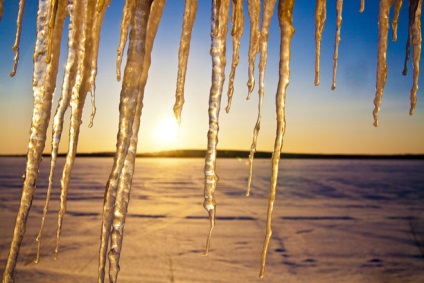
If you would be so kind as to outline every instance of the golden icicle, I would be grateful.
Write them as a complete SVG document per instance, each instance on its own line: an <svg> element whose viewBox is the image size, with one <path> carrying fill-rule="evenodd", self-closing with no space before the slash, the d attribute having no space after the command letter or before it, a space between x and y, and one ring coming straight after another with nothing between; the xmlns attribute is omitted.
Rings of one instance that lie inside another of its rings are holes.
<svg viewBox="0 0 424 283"><path fill-rule="evenodd" d="M365 7L365 0L361 0L360 4L360 8L359 12L363 13L362 12L364 11Z"/></svg>
<svg viewBox="0 0 424 283"><path fill-rule="evenodd" d="M119 111L120 112L119 129L117 140L116 150L113 167L106 185L103 209L103 214L101 230L101 239L99 255L98 282L104 282L105 272L106 256L108 249L109 240L115 206L117 190L119 182L119 177L122 171L129 147L132 134L132 127L134 122L136 109L138 103L139 87L139 80L142 74L143 66L140 62L144 62L147 26L152 0L136 0L131 25L132 25L129 38L129 43L127 61L124 71L124 77L121 92Z"/></svg>
<svg viewBox="0 0 424 283"><path fill-rule="evenodd" d="M392 41L395 42L397 41L397 36L398 20L403 0L395 0L395 3L394 16L392 20Z"/></svg>
<svg viewBox="0 0 424 283"><path fill-rule="evenodd" d="M3 14L4 8L4 0L0 0L0 22L1 22Z"/></svg>
<svg viewBox="0 0 424 283"><path fill-rule="evenodd" d="M122 249L122 245L125 222L130 197L130 193L134 171L140 122L143 106L143 99L148 76L148 72L151 64L151 54L158 27L161 19L166 0L155 0L152 5L147 28L145 48L146 48L144 57L143 68L139 85L138 102L136 108L136 112L132 129L132 135L130 141L130 145L124 163L121 175L120 175L114 211L114 216L111 231L111 243L110 250L108 254L109 262L109 282L116 282L118 274L120 269L119 265L120 253Z"/></svg>
<svg viewBox="0 0 424 283"><path fill-rule="evenodd" d="M48 30L48 41L49 39L47 53L46 58L46 62L49 63L51 59L52 48L52 44L53 30L55 25L55 21L58 5L58 0L50 0L50 6L51 4L50 13L50 18L48 24L49 29Z"/></svg>
<svg viewBox="0 0 424 283"><path fill-rule="evenodd" d="M220 6L213 5L212 9L214 17L212 19L212 43L211 47L212 67L212 85L210 90L208 114L209 113L208 147L206 152L204 173L205 171L204 200L203 206L209 214L210 224L210 228L206 244L204 255L207 255L209 250L211 234L213 230L215 222L216 206L216 202L214 194L218 177L215 171L218 139L219 123L219 114L222 94L225 77L226 53L226 38L228 30L228 19L230 0L222 0ZM215 26L219 23L219 27ZM217 31L216 35L213 31Z"/></svg>
<svg viewBox="0 0 424 283"><path fill-rule="evenodd" d="M377 64L376 94L375 96L374 103L375 107L373 111L374 121L374 126L377 127L378 125L378 115L380 107L384 89L386 82L388 69L386 59L386 55L388 42L389 20L390 9L394 2L394 0L381 0L378 20L379 32Z"/></svg>
<svg viewBox="0 0 424 283"><path fill-rule="evenodd" d="M55 168L60 138L63 126L63 119L64 113L69 104L70 95L69 85L65 86L69 81L69 70L72 63L69 62L74 55L73 46L76 40L73 40L71 35L73 31L72 27L73 17L71 17L69 27L69 35L68 44L69 48L68 53L68 62L66 67L64 83L63 84L62 89L67 89L66 95L63 91L60 99L58 108L55 115L53 124L52 145L49 177L48 186L46 194L46 198L39 232L36 238L37 244L37 251L35 263L39 262L41 246L41 239L44 227L46 215L47 215L49 204L51 191L53 184L53 173ZM60 0L58 4L57 19L58 17L58 25L63 26L66 15L66 10L72 9L73 3L66 0Z"/></svg>
<svg viewBox="0 0 424 283"><path fill-rule="evenodd" d="M248 89L248 94L247 99L250 99L251 92L253 91L255 83L254 74L254 67L256 55L258 52L259 33L260 11L260 0L248 0L248 12L250 23L250 38L248 56L248 64L249 62L248 73L249 78L247 83Z"/></svg>
<svg viewBox="0 0 424 283"><path fill-rule="evenodd" d="M16 74L18 62L19 60L19 51L20 39L22 27L22 21L24 9L26 1L27 0L20 0L19 5L19 10L17 20L17 28L14 45L13 44L12 50L13 50L15 54L14 63L12 71L8 76L12 77Z"/></svg>
<svg viewBox="0 0 424 283"><path fill-rule="evenodd" d="M292 24L293 18L293 12L294 0L279 0L278 15L281 34L280 52L279 73L279 79L276 97L276 104L277 128L273 154L272 155L272 174L270 188L269 201L267 215L266 233L262 252L261 263L261 267L259 277L263 278L265 270L266 256L272 231L271 223L272 219L272 214L276 193L278 174L278 168L283 142L283 138L286 126L285 117L285 106L286 90L289 83L290 75L290 47L292 37L295 31Z"/></svg>
<svg viewBox="0 0 424 283"><path fill-rule="evenodd" d="M231 107L232 98L234 93L234 82L236 69L239 62L239 58L240 40L242 36L244 28L243 0L233 0L232 16L232 22L233 28L231 33L232 39L233 51L231 69L229 77L228 89L227 91L228 101L226 109L225 109L228 114Z"/></svg>
<svg viewBox="0 0 424 283"><path fill-rule="evenodd" d="M323 32L326 19L326 0L316 0L315 17L315 42L316 46L315 67L315 79L314 83L317 87L320 83L320 54L321 46L322 34Z"/></svg>
<svg viewBox="0 0 424 283"><path fill-rule="evenodd" d="M411 0L410 3L416 2L417 7L414 14L414 19L413 24L411 28L411 33L410 40L412 44L413 51L412 56L413 56L412 60L413 72L413 85L410 92L410 106L409 115L413 115L417 100L418 82L419 75L420 71L420 60L422 39L421 28L422 0Z"/></svg>
<svg viewBox="0 0 424 283"><path fill-rule="evenodd" d="M343 0L337 0L336 5L337 16L336 17L336 23L337 29L335 39L335 46L333 58L333 74L331 90L335 90L336 86L336 78L338 59L338 55L339 43L341 39L340 35L341 31L342 22L342 18Z"/></svg>
<svg viewBox="0 0 424 283"><path fill-rule="evenodd" d="M132 17L133 9L134 11L135 0L126 0L125 3L123 10L123 14L120 27L120 37L119 44L117 50L116 69L117 81L121 81L121 66L123 53L125 45L127 40L130 23Z"/></svg>
<svg viewBox="0 0 424 283"><path fill-rule="evenodd" d="M259 40L260 63L259 64L259 87L258 94L259 98L258 107L258 114L256 123L254 128L253 135L253 140L251 146L249 157L249 172L246 196L249 196L250 192L251 183L253 170L253 161L256 150L258 134L260 129L260 125L262 112L262 107L264 95L264 87L265 71L267 58L267 54L269 33L269 29L276 1L277 0L265 0L262 18L262 22Z"/></svg>
<svg viewBox="0 0 424 283"><path fill-rule="evenodd" d="M198 0L186 0L185 4L181 36L180 41L178 56L178 70L176 88L175 98L175 103L173 109L175 117L180 126L181 120L181 115L182 109L184 102L184 89L187 67L192 31L196 16L198 4Z"/></svg>
<svg viewBox="0 0 424 283"><path fill-rule="evenodd" d="M3 282L7 283L15 281L13 275L22 241L26 228L26 223L36 186L37 179L43 151L45 146L46 134L50 118L52 97L55 89L60 49L59 47L62 34L62 27L63 23L57 23L53 31L52 42L53 49L50 64L46 64L46 54L48 46L48 38L47 36L50 7L46 1L40 0L37 18L37 35L34 54L33 90L34 104L28 149L25 176L20 204L15 223L15 227L12 241L3 276Z"/></svg>
<svg viewBox="0 0 424 283"><path fill-rule="evenodd" d="M407 75L408 70L408 66L407 66L410 56L410 49L412 33L412 28L414 24L415 16L415 11L417 10L418 6L418 0L411 0L413 1L409 1L409 14L408 31L408 35L406 45L406 52L404 64L404 69L402 72L403 75Z"/></svg>

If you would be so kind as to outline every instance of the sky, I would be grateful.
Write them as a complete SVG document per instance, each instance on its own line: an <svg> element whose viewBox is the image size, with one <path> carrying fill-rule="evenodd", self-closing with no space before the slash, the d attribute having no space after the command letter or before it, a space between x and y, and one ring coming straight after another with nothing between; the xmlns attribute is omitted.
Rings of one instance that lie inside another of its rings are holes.
<svg viewBox="0 0 424 283"><path fill-rule="evenodd" d="M284 138L283 152L296 153L391 154L424 153L424 105L422 101L423 91L418 89L418 102L413 116L409 116L409 95L412 84L412 67L410 62L408 76L402 74L407 34L408 8L405 0L399 18L398 41L392 43L390 34L387 56L388 76L379 116L379 127L373 127L373 116L377 59L378 25L378 1L366 1L365 12L359 13L360 1L344 1L336 90L332 91L331 86L335 32L335 0L327 0L327 18L323 35L321 51L321 85L314 86L315 39L314 5L308 0L297 0L294 7L293 22L296 31L292 41L290 83L287 89L286 112L287 127ZM207 145L208 115L208 102L211 83L210 30L210 15L211 1L199 1L199 8L193 31L185 88L185 103L183 108L181 128L170 138L166 138L164 123L174 123L173 110L177 72L178 52L184 6L184 0L168 0L154 45L148 83L146 87L139 138L138 153L174 149L205 149ZM0 154L25 154L27 150L33 103L32 96L32 57L34 48L37 1L27 1L24 16L20 50L21 56L16 77L8 77L13 65L13 46L18 8L18 1L5 0L0 32ZM121 83L116 81L115 64L123 2L113 0L106 13L101 35L96 92L97 112L92 129L88 127L91 110L89 95L86 103L78 148L80 153L115 151L119 114L118 108ZM222 98L218 149L249 150L258 111L257 83L250 100L246 100L247 92L247 56L249 41L249 21L245 2L245 28L241 43L240 62L236 72L234 96L230 113L226 113L224 109L227 104L226 90L231 61L232 47L230 36L227 42L227 77ZM278 81L279 46L279 30L276 7L271 25L265 83L265 95L257 151L272 151L276 132L275 98ZM56 110L66 59L67 33L64 33L56 92L52 112ZM63 134L60 152L67 152L67 134ZM260 59L256 57L255 77L258 82L257 65ZM45 153L50 152L50 138L46 144ZM64 124L70 123L68 114ZM424 79L421 73L419 86Z"/></svg>

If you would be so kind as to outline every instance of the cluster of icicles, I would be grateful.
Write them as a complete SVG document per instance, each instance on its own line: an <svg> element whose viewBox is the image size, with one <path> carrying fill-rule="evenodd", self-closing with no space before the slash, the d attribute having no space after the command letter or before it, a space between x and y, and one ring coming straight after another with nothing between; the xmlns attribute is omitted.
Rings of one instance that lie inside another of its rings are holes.
<svg viewBox="0 0 424 283"><path fill-rule="evenodd" d="M69 17L68 53L61 95L53 121L50 177L40 230L37 237L38 249L35 261L38 262L44 221L48 208L54 170L63 127L65 110L71 108L69 147L61 180L60 208L58 217L57 240L55 252L57 257L63 217L65 212L70 176L76 153L83 106L88 92L92 95L93 108L92 119L95 113L94 98L100 32L106 9L111 0L40 0L37 21L37 35L34 53L34 64L33 81L34 105L22 196L9 255L2 282L13 282L13 275L21 243L25 232L26 222L32 201L46 139L46 134L51 114L53 93L56 87L62 30L66 17ZM121 79L120 71L123 52L129 35L127 63L124 71L119 109L120 113L116 152L113 167L106 186L99 258L98 282L104 282L107 256L109 261L109 282L116 282L119 269L119 260L134 168L144 93L150 65L153 44L166 0L126 0L124 5L117 59L117 80ZM215 224L216 202L214 194L218 178L215 172L221 100L225 77L226 53L226 41L229 23L230 0L212 0L211 31L212 82L209 99L209 115L208 146L205 161L204 207L209 212L210 228L204 255L208 253L211 234ZM294 30L292 23L294 0L278 0L278 17L281 34L278 89L276 95L277 130L272 158L272 170L265 238L259 277L263 277L268 246L271 235L271 222L277 184L278 167L285 128L285 99L290 73L290 45ZM248 55L248 99L254 88L254 71L255 57L259 52L259 110L249 158L250 168L246 196L250 191L253 159L260 125L262 104L264 93L264 83L268 36L271 20L277 0L264 0L262 6L260 0L248 0L247 4L250 23L250 39ZM393 41L396 40L397 23L402 0L380 0L376 94L374 102L374 126L378 124L378 113L387 75L386 54L388 39L390 9L394 4L393 31ZM197 11L197 0L186 0L180 45L174 114L180 124L184 98L184 86L191 35ZM413 85L410 98L411 102L410 112L412 116L416 102L421 46L421 14L422 0L409 0L409 24L404 74L406 74L410 50L412 45L413 69ZM244 26L243 0L233 0L231 12L233 54L228 86L228 104L226 111L230 110L235 72L238 64L240 41ZM315 85L319 85L320 50L321 38L326 18L326 0L317 0L315 13L316 39ZM343 0L336 0L337 14L337 28L335 40L333 79L332 89L336 88L336 75L342 16ZM11 76L15 74L19 56L19 41L25 0L20 0L15 43L13 47L15 62ZM0 0L0 21L3 11L3 0ZM360 12L364 11L364 0L360 1Z"/></svg>

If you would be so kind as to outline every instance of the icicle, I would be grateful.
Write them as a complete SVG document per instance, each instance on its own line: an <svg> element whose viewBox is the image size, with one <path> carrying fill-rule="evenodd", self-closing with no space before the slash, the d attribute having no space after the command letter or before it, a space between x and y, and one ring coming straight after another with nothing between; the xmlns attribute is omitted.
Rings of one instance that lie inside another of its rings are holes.
<svg viewBox="0 0 424 283"><path fill-rule="evenodd" d="M63 116L65 111L69 104L69 99L64 98L64 94L62 91L62 95L59 102L59 106L57 110L54 118L52 140L52 146L50 168L49 181L46 195L46 199L44 207L42 216L40 229L38 234L36 238L37 244L37 253L35 263L39 262L40 253L41 245L41 239L45 221L48 209L50 197L53 181L53 174L57 158L58 149L60 138L61 133L63 126ZM64 84L68 82L69 72L69 59L73 53L73 46L76 40L71 40L72 26L72 22L74 21L74 17L71 17L69 28L69 32L68 49L68 59L67 70L65 74L65 78L63 86L63 89L68 88L69 90L69 84L66 88ZM72 6L72 2L68 4L67 1L60 0L58 4L58 10L57 14L59 26L63 26L66 15L67 5L70 10ZM58 113L62 113L63 114L59 117Z"/></svg>
<svg viewBox="0 0 424 283"><path fill-rule="evenodd" d="M341 39L340 36L341 27L342 23L342 18L343 0L337 0L336 5L337 16L336 19L337 29L335 39L335 48L333 58L333 74L331 90L335 90L336 86L336 78L338 59L338 55L339 43Z"/></svg>
<svg viewBox="0 0 424 283"><path fill-rule="evenodd" d="M219 113L224 82L225 78L226 52L226 38L228 30L228 17L230 0L221 0L221 5L217 6L215 2L212 8L212 43L211 47L212 67L212 85L210 90L209 103L209 107L208 111L209 115L208 146L205 159L205 178L204 195L205 199L203 205L208 212L210 221L210 227L205 250L204 255L208 254L210 244L211 234L213 230L215 222L216 204L214 193L218 177L215 171L219 125Z"/></svg>
<svg viewBox="0 0 424 283"><path fill-rule="evenodd" d="M259 31L260 11L260 0L248 0L248 11L250 23L250 38L248 55L249 69L249 79L247 84L248 88L248 94L247 99L250 99L251 92L253 91L255 83L254 74L254 66L256 55L258 52Z"/></svg>
<svg viewBox="0 0 424 283"><path fill-rule="evenodd" d="M276 136L272 158L272 173L269 198L269 202L267 216L266 234L263 247L261 262L261 268L259 276L261 279L264 275L266 260L266 255L270 239L272 233L271 224L273 207L275 199L278 175L278 168L280 156L283 144L283 136L286 128L285 121L285 105L286 89L289 83L290 73L290 46L292 37L295 31L292 24L292 20L294 0L280 0L278 9L279 21L281 33L280 55L279 72L279 80L276 98L277 129Z"/></svg>
<svg viewBox="0 0 424 283"><path fill-rule="evenodd" d="M408 34L406 46L406 52L404 65L404 69L402 73L403 75L407 75L408 70L407 65L408 62L410 57L410 46L412 34L412 28L414 23L415 17L415 11L417 10L418 6L418 0L412 0L414 1L409 1L409 15Z"/></svg>
<svg viewBox="0 0 424 283"><path fill-rule="evenodd" d="M360 7L359 13L360 11L361 13L364 11L365 5L365 0L361 0Z"/></svg>
<svg viewBox="0 0 424 283"><path fill-rule="evenodd" d="M34 96L34 105L27 157L27 162L21 200L19 210L16 219L14 233L9 254L3 276L3 282L8 283L14 281L13 274L23 237L25 233L28 214L31 207L34 192L36 187L35 184L38 177L38 172L41 161L46 139L46 132L48 127L51 111L52 96L55 88L61 41L63 20L58 17L53 34L52 49L52 59L50 64L46 64L46 53L48 46L47 30L48 28L48 17L50 7L46 1L40 0L37 21L37 36L34 54L33 88Z"/></svg>
<svg viewBox="0 0 424 283"><path fill-rule="evenodd" d="M123 16L121 21L120 32L120 39L117 51L116 70L117 77L117 81L121 81L121 66L123 53L124 49L127 39L129 27L134 7L135 1L136 0L126 0L125 3L123 10Z"/></svg>
<svg viewBox="0 0 424 283"><path fill-rule="evenodd" d="M326 0L317 0L316 4L315 13L315 34L316 48L315 69L315 81L314 83L317 87L320 83L320 54L322 35L324 28L326 17Z"/></svg>
<svg viewBox="0 0 424 283"><path fill-rule="evenodd" d="M121 174L130 144L130 140L133 133L132 128L135 117L135 113L138 102L139 86L139 80L143 70L143 64L139 64L144 61L145 51L146 47L144 43L146 39L147 26L152 0L136 0L135 9L132 19L132 27L130 33L127 61L124 72L124 77L122 86L119 111L120 113L119 130L117 140L117 149L115 155L113 167L106 186L103 210L103 215L101 231L101 239L99 255L98 282L104 282L106 256L108 248L109 237L112 224L119 178Z"/></svg>
<svg viewBox="0 0 424 283"><path fill-rule="evenodd" d="M260 124L262 112L262 108L264 93L264 86L265 70L267 58L267 52L270 22L274 11L276 0L265 0L263 13L261 30L259 40L260 57L259 70L259 89L258 93L259 97L258 110L258 115L256 123L254 128L253 135L253 139L250 151L249 158L249 173L247 189L246 196L249 196L250 192L251 183L253 170L253 161L256 150L257 141L258 135L260 128Z"/></svg>
<svg viewBox="0 0 424 283"><path fill-rule="evenodd" d="M119 270L119 265L120 253L122 249L122 244L125 221L128 207L131 187L133 174L134 172L140 122L143 105L144 92L148 77L148 73L151 63L151 54L156 33L159 25L166 0L155 0L152 5L147 28L145 48L145 53L142 73L139 86L138 102L136 108L136 112L132 129L132 135L130 140L130 144L119 180L117 194L114 211L114 217L111 229L111 246L108 255L110 264L109 273L109 282L116 282Z"/></svg>
<svg viewBox="0 0 424 283"><path fill-rule="evenodd" d="M398 20L400 12L400 11L402 4L402 0L395 0L395 3L394 16L392 20L392 30L393 28L392 35L392 41L395 42L397 41L397 36Z"/></svg>
<svg viewBox="0 0 424 283"><path fill-rule="evenodd" d="M192 31L196 16L198 4L198 0L186 0L185 2L184 17L183 21L182 30L178 55L178 71L175 97L176 97L175 103L173 109L175 117L179 125L181 122L181 113L184 102L184 88L187 66Z"/></svg>
<svg viewBox="0 0 424 283"><path fill-rule="evenodd" d="M4 0L0 0L0 22L1 22L4 9Z"/></svg>
<svg viewBox="0 0 424 283"><path fill-rule="evenodd" d="M380 7L378 24L379 28L378 52L377 61L377 70L376 89L376 93L375 97L374 102L375 107L373 111L374 121L374 126L377 127L378 125L378 114L380 107L383 93L386 82L387 74L387 69L386 56L388 41L389 19L390 9L394 2L394 0L380 0Z"/></svg>
<svg viewBox="0 0 424 283"><path fill-rule="evenodd" d="M231 33L232 37L233 51L232 62L231 69L229 77L229 81L227 94L228 98L228 103L226 108L226 112L229 113L231 106L232 99L234 91L234 85L235 73L237 66L239 62L239 58L240 40L242 36L244 27L243 0L233 0L232 17L232 22L233 28Z"/></svg>
<svg viewBox="0 0 424 283"><path fill-rule="evenodd" d="M19 5L19 10L17 20L17 28L14 45L13 44L12 50L13 50L15 54L14 63L12 71L8 76L13 77L16 73L18 63L19 59L19 50L20 38L22 27L22 21L24 9L26 1L27 0L20 0ZM4 8L2 7L1 7L1 11ZM1 12L0 14L2 14L2 11Z"/></svg>
<svg viewBox="0 0 424 283"><path fill-rule="evenodd" d="M55 24L55 20L57 12L58 4L58 0L50 0L51 9L50 10L50 17L48 25L49 29L48 34L49 41L48 46L46 58L46 62L49 63L51 59L52 47L52 42L53 32Z"/></svg>
<svg viewBox="0 0 424 283"><path fill-rule="evenodd" d="M410 41L412 42L413 52L413 57L412 61L413 67L413 85L410 92L410 108L409 115L413 115L417 100L418 81L420 69L420 65L421 45L422 42L421 27L422 0L411 0L409 5L416 5L417 7L414 14L414 19L413 24L411 28L411 32Z"/></svg>

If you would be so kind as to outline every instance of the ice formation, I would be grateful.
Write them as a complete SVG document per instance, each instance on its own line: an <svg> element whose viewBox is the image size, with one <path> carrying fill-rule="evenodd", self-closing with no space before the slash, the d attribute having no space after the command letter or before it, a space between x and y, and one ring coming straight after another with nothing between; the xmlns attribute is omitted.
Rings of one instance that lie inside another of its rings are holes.
<svg viewBox="0 0 424 283"><path fill-rule="evenodd" d="M94 100L100 32L104 16L111 0L39 0L36 40L34 54L33 89L34 104L22 194L11 245L3 277L3 282L14 282L13 275L33 198L50 118L54 91L56 87L61 38L65 18L69 16L68 51L60 99L53 120L50 174L40 230L37 237L38 247L36 262L38 262L45 218L47 213L66 109L71 107L71 120L69 138L69 147L61 180L61 193L58 220L56 255L58 251L60 233L66 206L66 200L72 168L75 158L85 97L90 92ZM119 109L120 113L119 128L114 162L105 190L99 257L98 282L104 282L107 257L109 262L109 282L117 282L125 222L134 170L143 101L154 41L166 0L126 0L124 4L120 37L117 50L116 69L117 80L121 79L121 65L124 49L129 35L128 54L123 77ZM206 243L205 256L209 251L211 236L215 224L216 202L214 195L218 179L216 172L216 161L221 101L225 78L226 54L226 42L229 22L230 0L212 0L211 42L212 78L209 99L209 125L205 163L204 206L210 217L210 228ZM285 99L290 77L290 44L294 34L293 19L294 0L278 0L278 15L280 30L280 48L279 79L276 97L277 128L272 159L272 170L266 228L259 276L264 277L267 250L272 232L272 213L276 194L279 162L285 128ZM264 83L267 54L268 35L276 0L264 0L261 25L261 0L246 0L250 24L250 35L248 55L248 99L255 86L254 74L255 56L260 53L259 72L259 110L251 150L248 184L248 195L251 181L252 165L262 112L261 107L264 94ZM395 2L392 39L396 42L398 21L402 0L380 0L376 90L374 124L378 126L378 115L387 75L386 55L388 39L390 9ZM198 5L197 0L185 0L185 6L180 44L176 94L174 113L180 123L184 100L184 85L192 30ZM422 0L409 0L409 24L404 73L406 74L410 51L412 45L413 84L410 95L412 116L415 107L421 48L421 16ZM240 40L244 27L243 0L232 0L232 32L233 52L228 88L228 113L231 103L235 71L239 61ZM319 84L320 47L326 16L326 0L317 0L315 12L316 43L315 84ZM337 26L334 55L333 82L332 88L335 89L343 0L336 0L337 14ZM15 73L19 57L19 42L25 0L20 0L14 49L15 61L11 77ZM0 21L3 14L3 0L0 0ZM365 1L361 0L360 13L364 10ZM94 103L90 125L95 111Z"/></svg>

